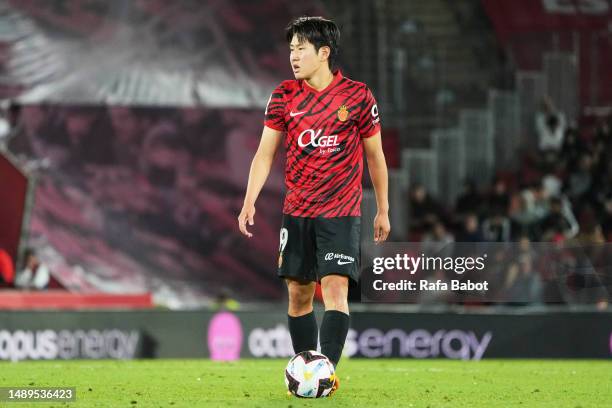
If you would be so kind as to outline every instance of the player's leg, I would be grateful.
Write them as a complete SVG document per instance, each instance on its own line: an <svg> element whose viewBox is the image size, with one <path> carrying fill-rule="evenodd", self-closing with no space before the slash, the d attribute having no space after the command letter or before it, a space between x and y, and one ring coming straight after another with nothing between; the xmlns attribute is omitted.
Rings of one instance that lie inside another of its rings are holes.
<svg viewBox="0 0 612 408"><path fill-rule="evenodd" d="M293 349L296 354L303 351L312 350L317 350L317 345L318 329L313 307L313 299L317 283L313 282L291 279L286 279L287 284L289 301L288 310L288 325L292 341Z"/></svg>
<svg viewBox="0 0 612 408"><path fill-rule="evenodd" d="M319 338L321 346L321 352L327 356L334 365L338 364L348 332L349 326L348 292L349 278L358 281L359 275L360 217L338 217L336 218L318 218L316 222L315 233L317 240L317 252L318 272L321 282L325 311L320 330Z"/></svg>
<svg viewBox="0 0 612 408"><path fill-rule="evenodd" d="M295 354L308 350L317 350L318 329L313 308L313 299L316 286L315 257L315 242L312 227L312 220L284 215L280 236L278 275L286 280L288 291L288 325Z"/></svg>
<svg viewBox="0 0 612 408"><path fill-rule="evenodd" d="M348 277L334 274L330 274L321 278L321 284L323 299L325 306L325 313L321 324L320 335L321 352L329 358L335 367L339 362L347 335L349 327L348 290Z"/></svg>
<svg viewBox="0 0 612 408"><path fill-rule="evenodd" d="M329 274L321 278L321 286L323 299L326 311L329 310L334 310L342 312L345 314L349 314L348 301L348 294L349 278L343 275Z"/></svg>

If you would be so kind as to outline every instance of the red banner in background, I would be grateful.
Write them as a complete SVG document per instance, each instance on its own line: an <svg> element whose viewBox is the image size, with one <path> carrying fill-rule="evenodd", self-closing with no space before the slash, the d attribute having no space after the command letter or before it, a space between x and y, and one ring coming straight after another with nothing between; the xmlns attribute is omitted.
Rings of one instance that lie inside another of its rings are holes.
<svg viewBox="0 0 612 408"><path fill-rule="evenodd" d="M612 104L612 76L606 74L612 64L612 0L482 0L483 6L491 20L497 35L504 47L512 52L512 56L520 70L540 70L543 53L554 51L570 51L576 53L579 58L580 92L582 106Z"/></svg>
<svg viewBox="0 0 612 408"><path fill-rule="evenodd" d="M612 21L612 2L608 0L482 0L487 13L492 20L496 31L501 40L505 41L514 34L528 32L544 32L566 30L593 31L608 30L609 25Z"/></svg>
<svg viewBox="0 0 612 408"><path fill-rule="evenodd" d="M4 155L0 153L0 249L5 249L15 261L17 257L19 243L24 213L28 181L25 175L15 166Z"/></svg>

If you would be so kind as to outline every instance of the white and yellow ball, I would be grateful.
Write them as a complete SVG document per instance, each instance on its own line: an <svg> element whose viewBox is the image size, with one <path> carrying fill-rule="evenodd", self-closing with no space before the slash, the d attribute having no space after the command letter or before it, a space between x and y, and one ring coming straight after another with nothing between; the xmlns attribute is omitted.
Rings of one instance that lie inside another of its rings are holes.
<svg viewBox="0 0 612 408"><path fill-rule="evenodd" d="M319 398L328 396L332 391L335 373L334 367L330 360L324 355L316 351L305 351L295 355L289 362L285 371L285 383L290 393L298 397L309 398Z"/></svg>

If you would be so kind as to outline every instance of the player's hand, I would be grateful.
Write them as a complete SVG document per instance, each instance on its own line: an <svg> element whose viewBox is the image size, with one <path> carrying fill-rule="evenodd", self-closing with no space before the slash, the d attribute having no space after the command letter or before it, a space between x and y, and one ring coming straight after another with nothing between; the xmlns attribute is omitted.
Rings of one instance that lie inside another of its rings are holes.
<svg viewBox="0 0 612 408"><path fill-rule="evenodd" d="M391 229L390 224L388 213L384 213L378 212L375 217L374 222L374 242L378 244L386 241Z"/></svg>
<svg viewBox="0 0 612 408"><path fill-rule="evenodd" d="M245 204L242 209L238 217L238 225L241 233L250 238L254 235L248 231L246 227L247 221L250 226L254 225L254 216L256 211L254 205L247 205Z"/></svg>

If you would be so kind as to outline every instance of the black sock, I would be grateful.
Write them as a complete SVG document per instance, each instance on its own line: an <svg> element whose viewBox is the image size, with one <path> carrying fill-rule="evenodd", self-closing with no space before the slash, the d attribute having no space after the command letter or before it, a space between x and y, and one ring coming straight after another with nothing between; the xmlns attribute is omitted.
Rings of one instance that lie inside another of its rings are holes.
<svg viewBox="0 0 612 408"><path fill-rule="evenodd" d="M292 342L294 353L297 354L303 351L312 350L317 350L317 345L318 329L314 311L310 312L311 313L296 317L288 316L288 324Z"/></svg>
<svg viewBox="0 0 612 408"><path fill-rule="evenodd" d="M345 343L349 327L349 315L336 310L329 310L325 312L321 326L320 335L321 352L333 363L335 367L338 363L341 356L344 344Z"/></svg>

